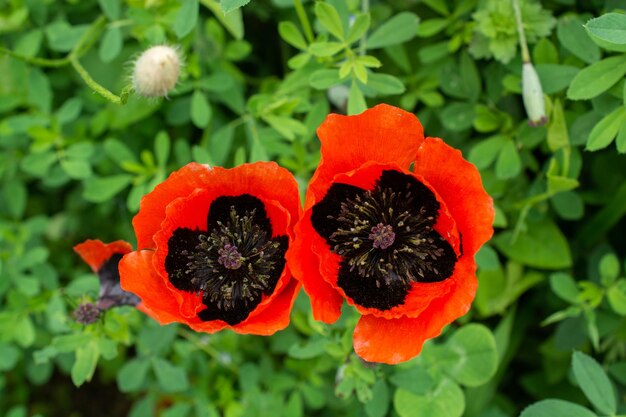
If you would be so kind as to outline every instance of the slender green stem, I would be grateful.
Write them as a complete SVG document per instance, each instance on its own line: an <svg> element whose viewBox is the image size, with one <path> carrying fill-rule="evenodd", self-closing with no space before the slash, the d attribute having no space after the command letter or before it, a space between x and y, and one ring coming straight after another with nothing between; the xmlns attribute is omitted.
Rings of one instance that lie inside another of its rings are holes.
<svg viewBox="0 0 626 417"><path fill-rule="evenodd" d="M300 22L301 24L306 38L309 43L313 42L314 36L308 17L304 8L302 4L301 0L294 0L294 6Z"/></svg>
<svg viewBox="0 0 626 417"><path fill-rule="evenodd" d="M42 67L48 67L55 68L64 66L70 63L67 57L60 59L48 59L36 57L31 57L20 54L13 51L4 47L0 46L0 54L5 54L14 58L18 59L27 63Z"/></svg>
<svg viewBox="0 0 626 417"><path fill-rule="evenodd" d="M359 42L359 55L363 56L366 52L367 35L367 31L366 33L364 33ZM361 7L363 15L369 13L370 3L369 5L369 0L362 0Z"/></svg>
<svg viewBox="0 0 626 417"><path fill-rule="evenodd" d="M73 67L76 71L90 88L104 98L113 103L118 104L125 104L128 97L129 92L126 92L124 101L120 96L116 95L95 81L90 75L87 71L80 63L76 57L70 58L70 62Z"/></svg>
<svg viewBox="0 0 626 417"><path fill-rule="evenodd" d="M524 31L522 18L521 11L518 0L512 0L512 3L514 11L519 39L520 49L521 47L522 58L523 62L531 62L530 57L526 39Z"/></svg>
<svg viewBox="0 0 626 417"><path fill-rule="evenodd" d="M531 204L526 204L522 209L519 217L514 228L514 230L509 243L513 244L517 239L522 230L522 228L526 220L526 218L532 206Z"/></svg>

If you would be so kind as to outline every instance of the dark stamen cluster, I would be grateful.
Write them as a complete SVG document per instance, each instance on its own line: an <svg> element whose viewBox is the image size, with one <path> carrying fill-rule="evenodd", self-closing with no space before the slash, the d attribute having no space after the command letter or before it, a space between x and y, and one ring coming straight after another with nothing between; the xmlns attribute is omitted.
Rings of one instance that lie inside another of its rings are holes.
<svg viewBox="0 0 626 417"><path fill-rule="evenodd" d="M341 255L353 271L366 278L372 277L376 279L376 286L380 287L379 279L383 279L387 284L396 279L418 282L427 280L429 276L439 275L438 260L445 252L440 246L443 239L437 234L431 232L436 218L416 202L410 188L410 184L406 184L405 190L399 191L378 187L360 194L341 203L341 209L336 217L328 216L329 220L335 220L340 227L329 237L332 244L332 250Z"/></svg>
<svg viewBox="0 0 626 417"><path fill-rule="evenodd" d="M180 253L187 257L185 274L191 282L191 286L195 291L203 293L204 299L222 310L233 310L241 304L246 307L260 298L261 294L275 285L271 278L277 265L275 260L280 248L279 242L272 241L265 231L252 221L256 214L255 210L239 215L234 206L230 206L230 219L225 222L217 221L218 227L206 234L200 233L198 237L199 243L191 250L184 250Z"/></svg>

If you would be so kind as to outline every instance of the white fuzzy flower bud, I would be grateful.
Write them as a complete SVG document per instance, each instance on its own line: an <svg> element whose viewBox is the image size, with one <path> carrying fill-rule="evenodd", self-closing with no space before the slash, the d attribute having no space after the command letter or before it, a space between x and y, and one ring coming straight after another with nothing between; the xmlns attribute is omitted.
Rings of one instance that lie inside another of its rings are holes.
<svg viewBox="0 0 626 417"><path fill-rule="evenodd" d="M135 63L132 78L133 86L136 93L142 96L152 98L163 97L175 87L180 73L181 59L178 52L175 48L163 45L159 45L150 48L142 53Z"/></svg>
<svg viewBox="0 0 626 417"><path fill-rule="evenodd" d="M523 65L522 79L523 95L523 101L529 120L529 124L532 126L539 126L544 124L548 121L545 112L545 106L543 90L537 73L531 62L525 62Z"/></svg>

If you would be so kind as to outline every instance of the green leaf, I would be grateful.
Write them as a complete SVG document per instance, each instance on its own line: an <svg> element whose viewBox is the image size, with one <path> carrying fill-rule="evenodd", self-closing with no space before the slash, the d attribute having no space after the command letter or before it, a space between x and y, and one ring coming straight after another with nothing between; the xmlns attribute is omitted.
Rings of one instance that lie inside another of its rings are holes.
<svg viewBox="0 0 626 417"><path fill-rule="evenodd" d="M419 22L418 16L413 13L407 12L403 12L394 16L386 21L374 31L367 39L367 49L375 49L398 44L406 42L416 36Z"/></svg>
<svg viewBox="0 0 626 417"><path fill-rule="evenodd" d="M85 381L90 381L94 374L100 353L98 345L95 341L92 341L87 344L78 347L76 351L76 358L71 370L71 379L75 386L81 386Z"/></svg>
<svg viewBox="0 0 626 417"><path fill-rule="evenodd" d="M368 75L368 81L367 86L371 88L381 95L393 95L402 94L406 90L404 84L399 79L394 76L387 74L376 73L372 73Z"/></svg>
<svg viewBox="0 0 626 417"><path fill-rule="evenodd" d="M244 28L241 10L237 9L227 13L223 9L223 0L220 5L216 0L210 1L203 1L202 4L211 10L215 16L226 28L233 36L235 39L240 40L244 38Z"/></svg>
<svg viewBox="0 0 626 417"><path fill-rule="evenodd" d="M103 37L100 44L99 51L99 57L103 62L108 63L114 60L118 56L122 49L123 45L123 37L121 29L118 27L110 27L107 31Z"/></svg>
<svg viewBox="0 0 626 417"><path fill-rule="evenodd" d="M128 186L132 182L133 176L126 174L120 174L107 177L91 178L84 183L83 197L88 201L96 203L101 203L109 200Z"/></svg>
<svg viewBox="0 0 626 417"><path fill-rule="evenodd" d="M12 369L15 365L19 359L20 355L20 350L14 346L9 344L0 343L0 371L7 371Z"/></svg>
<svg viewBox="0 0 626 417"><path fill-rule="evenodd" d="M496 176L500 179L507 179L516 177L521 172L522 164L518 151L513 140L508 139L503 145L497 160L495 170Z"/></svg>
<svg viewBox="0 0 626 417"><path fill-rule="evenodd" d="M192 121L197 127L202 128L206 128L209 124L211 120L212 116L212 109L208 100L206 96L203 92L199 90L195 90L192 95L191 102L191 106L190 113Z"/></svg>
<svg viewBox="0 0 626 417"><path fill-rule="evenodd" d="M474 102L477 101L480 96L481 90L481 81L479 73L474 61L467 52L462 52L460 59L460 71L462 86L470 101Z"/></svg>
<svg viewBox="0 0 626 417"><path fill-rule="evenodd" d="M481 170L490 166L496 159L505 143L508 141L507 137L502 135L498 135L482 140L471 149L468 156L468 160Z"/></svg>
<svg viewBox="0 0 626 417"><path fill-rule="evenodd" d="M601 414L606 415L615 415L617 408L616 397L611 383L607 375L601 366L591 357L581 352L576 351L572 357L572 367L574 375L580 387L588 399Z"/></svg>
<svg viewBox="0 0 626 417"><path fill-rule="evenodd" d="M620 126L619 131L616 140L616 145L618 152L622 154L626 153L626 118L622 123L621 128ZM626 82L625 85L626 87Z"/></svg>
<svg viewBox="0 0 626 417"><path fill-rule="evenodd" d="M545 269L560 269L570 267L572 262L569 245L559 228L551 221L547 219L537 221L528 221L526 225L526 230L520 232L513 242L513 231L506 231L497 235L492 241L498 249L508 257L527 266Z"/></svg>
<svg viewBox="0 0 626 417"><path fill-rule="evenodd" d="M356 16L350 28L346 41L347 44L351 44L357 41L362 38L369 28L371 19L369 14L360 14Z"/></svg>
<svg viewBox="0 0 626 417"><path fill-rule="evenodd" d="M600 50L596 44L591 39L586 32L581 21L576 17L568 16L559 20L557 28L557 34L560 44L570 52L582 60L590 64L594 63L600 59Z"/></svg>
<svg viewBox="0 0 626 417"><path fill-rule="evenodd" d="M174 365L164 359L157 357L153 357L151 363L158 382L162 389L167 392L178 392L188 390L188 380L184 369Z"/></svg>
<svg viewBox="0 0 626 417"><path fill-rule="evenodd" d="M150 363L144 359L132 359L124 364L119 370L117 376L117 383L121 392L130 392L137 391L143 384L146 378Z"/></svg>
<svg viewBox="0 0 626 417"><path fill-rule="evenodd" d="M309 51L312 55L320 57L327 57L332 56L344 49L344 45L339 42L314 42L309 45Z"/></svg>
<svg viewBox="0 0 626 417"><path fill-rule="evenodd" d="M294 140L297 135L301 135L306 133L306 129L304 125L299 121L289 117L285 116L267 115L268 116L263 116L263 120L267 122L267 123L284 137L289 140Z"/></svg>
<svg viewBox="0 0 626 417"><path fill-rule="evenodd" d="M442 15L447 16L450 14L450 11L447 4L445 0L423 0L423 3L427 5L433 10Z"/></svg>
<svg viewBox="0 0 626 417"><path fill-rule="evenodd" d="M13 337L17 344L24 348L30 347L34 343L35 339L35 328L32 320L28 315L24 315L22 318L18 319L15 325L15 332ZM23 262L27 265L30 266L36 262Z"/></svg>
<svg viewBox="0 0 626 417"><path fill-rule="evenodd" d="M364 404L364 409L368 417L383 417L387 415L389 404L390 395L388 387L384 380L380 379L372 386L372 398Z"/></svg>
<svg viewBox="0 0 626 417"><path fill-rule="evenodd" d="M567 65L547 64L537 64L535 67L541 83L544 94L552 94L560 91L569 86L571 82L580 71L580 69L576 67Z"/></svg>
<svg viewBox="0 0 626 417"><path fill-rule="evenodd" d="M541 38L535 46L533 50L533 61L538 72L538 66L543 65L554 65L559 63L558 51L552 42L546 38ZM544 90L545 92L545 85Z"/></svg>
<svg viewBox="0 0 626 417"><path fill-rule="evenodd" d="M160 131L157 135L155 139L154 149L157 163L158 167L165 167L170 154L171 142L170 138L166 131Z"/></svg>
<svg viewBox="0 0 626 417"><path fill-rule="evenodd" d="M567 91L567 97L572 100L590 99L595 97L609 89L622 78L626 73L626 55L608 57L580 71L572 81Z"/></svg>
<svg viewBox="0 0 626 417"><path fill-rule="evenodd" d="M355 81L353 82L350 88L348 100L348 114L351 115L359 114L367 109L367 105L365 99L361 90Z"/></svg>
<svg viewBox="0 0 626 417"><path fill-rule="evenodd" d="M553 152L557 151L559 149L569 146L569 137L566 123L563 111L563 108L559 99L557 98L553 104L547 135L548 148Z"/></svg>
<svg viewBox="0 0 626 417"><path fill-rule="evenodd" d="M498 364L498 355L494 336L488 328L480 324L468 324L455 332L445 345L459 355L459 359L449 366L445 367L446 372L458 382L469 387L476 387L484 384L490 380L496 373Z"/></svg>
<svg viewBox="0 0 626 417"><path fill-rule="evenodd" d="M299 392L295 391L289 396L289 400L286 403L283 416L286 417L304 417L304 407L302 397Z"/></svg>
<svg viewBox="0 0 626 417"><path fill-rule="evenodd" d="M465 400L462 389L449 379L443 379L436 388L435 390L425 395L417 395L401 388L396 390L393 402L396 411L400 417L461 417L465 408Z"/></svg>
<svg viewBox="0 0 626 417"><path fill-rule="evenodd" d="M551 274L549 278L550 286L553 292L560 298L569 303L574 304L578 304L578 296L580 292L577 285L575 280L568 274L563 272L556 272Z"/></svg>
<svg viewBox="0 0 626 417"><path fill-rule="evenodd" d="M228 14L228 13L246 5L251 1L249 0L220 0L220 4L224 14Z"/></svg>
<svg viewBox="0 0 626 417"><path fill-rule="evenodd" d="M120 18L121 0L98 0L100 7L106 16L110 20L117 20Z"/></svg>
<svg viewBox="0 0 626 417"><path fill-rule="evenodd" d="M417 34L418 37L430 37L435 35L445 29L450 23L448 19L440 18L434 18L432 19L426 20L419 23Z"/></svg>
<svg viewBox="0 0 626 417"><path fill-rule="evenodd" d="M182 0L182 5L179 10L173 24L173 29L178 38L181 39L190 33L195 27L198 19L199 9L199 0Z"/></svg>
<svg viewBox="0 0 626 417"><path fill-rule="evenodd" d="M473 122L473 126L477 131L482 133L495 131L499 129L503 123L504 119L497 110L481 104L475 104L475 118Z"/></svg>
<svg viewBox="0 0 626 417"><path fill-rule="evenodd" d="M91 177L92 173L91 166L88 161L76 159L62 159L61 162L61 166L67 175L74 179L85 179Z"/></svg>
<svg viewBox="0 0 626 417"><path fill-rule="evenodd" d="M80 116L82 109L83 105L83 101L77 97L73 97L64 102L63 104L56 113L57 121L62 125L69 123L75 120Z"/></svg>
<svg viewBox="0 0 626 417"><path fill-rule="evenodd" d="M597 417L593 412L577 404L561 400L551 399L541 401L530 406L523 410L519 417L566 417Z"/></svg>
<svg viewBox="0 0 626 417"><path fill-rule="evenodd" d="M2 195L5 207L7 208L11 216L15 219L19 219L23 216L26 206L28 194L27 190L23 182L17 179L13 179L4 183L2 190Z"/></svg>
<svg viewBox="0 0 626 417"><path fill-rule="evenodd" d="M560 217L567 220L578 220L582 218L584 214L584 202L578 193L571 191L563 191L551 197L551 201L555 210Z"/></svg>
<svg viewBox="0 0 626 417"><path fill-rule="evenodd" d="M315 5L315 13L322 26L327 29L330 33L340 40L344 40L343 26L339 15L337 11L330 3L322 2L317 2Z"/></svg>
<svg viewBox="0 0 626 417"><path fill-rule="evenodd" d="M307 49L307 44L303 36L300 31L295 24L289 21L280 22L278 28L280 36L288 43L298 49L303 50L303 51Z"/></svg>
<svg viewBox="0 0 626 417"><path fill-rule="evenodd" d="M622 316L626 316L626 280L620 279L611 286L607 291L607 298L611 307L618 315Z"/></svg>
<svg viewBox="0 0 626 417"><path fill-rule="evenodd" d="M60 52L69 52L75 45L87 30L89 26L85 25L71 26L64 20L58 20L45 27L45 33L51 49Z"/></svg>
<svg viewBox="0 0 626 417"><path fill-rule="evenodd" d="M339 83L340 79L338 70L334 69L320 69L313 72L309 78L309 85L314 88L320 90L325 90Z"/></svg>
<svg viewBox="0 0 626 417"><path fill-rule="evenodd" d="M454 102L443 109L440 114L441 121L445 128L455 132L468 129L472 126L475 115L474 105L470 103Z"/></svg>
<svg viewBox="0 0 626 417"><path fill-rule="evenodd" d="M585 149L589 151L595 151L606 147L611 144L620 129L626 121L626 109L624 106L620 106L599 121L591 131Z"/></svg>
<svg viewBox="0 0 626 417"><path fill-rule="evenodd" d="M435 381L426 370L424 367L419 366L415 366L411 368L398 370L389 378L389 382L400 388L404 389L418 395L426 394L428 392L434 387Z"/></svg>
<svg viewBox="0 0 626 417"><path fill-rule="evenodd" d="M326 350L326 346L328 345L328 341L323 338L317 338L306 341L300 343L294 344L290 347L288 351L288 355L293 358L300 359L310 359L322 355Z"/></svg>
<svg viewBox="0 0 626 417"><path fill-rule="evenodd" d="M611 50L626 51L625 46L626 48L626 15L619 13L607 13L603 15L587 22L584 26L594 42L595 42L600 46Z"/></svg>
<svg viewBox="0 0 626 417"><path fill-rule="evenodd" d="M127 162L137 163L137 160L133 152L129 149L127 145L122 142L114 138L110 138L105 141L104 145L104 149L107 156L117 163L119 166Z"/></svg>

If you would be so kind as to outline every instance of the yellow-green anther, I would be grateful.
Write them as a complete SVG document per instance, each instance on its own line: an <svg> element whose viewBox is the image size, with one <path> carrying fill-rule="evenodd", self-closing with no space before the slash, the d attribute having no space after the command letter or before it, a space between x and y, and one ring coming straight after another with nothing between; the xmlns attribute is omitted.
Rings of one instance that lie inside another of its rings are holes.
<svg viewBox="0 0 626 417"><path fill-rule="evenodd" d="M525 62L523 65L522 79L523 95L523 101L529 120L529 124L532 126L539 126L544 124L548 121L545 112L545 106L543 90L537 73L531 62Z"/></svg>

